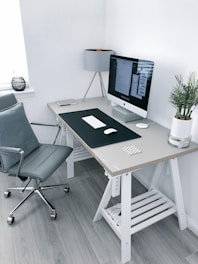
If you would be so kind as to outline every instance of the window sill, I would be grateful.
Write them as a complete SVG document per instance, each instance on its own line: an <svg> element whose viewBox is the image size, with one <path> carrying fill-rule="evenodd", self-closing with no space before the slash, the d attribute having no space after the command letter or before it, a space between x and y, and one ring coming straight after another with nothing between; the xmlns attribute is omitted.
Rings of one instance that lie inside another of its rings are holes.
<svg viewBox="0 0 198 264"><path fill-rule="evenodd" d="M2 95L10 93L14 93L17 98L23 97L23 96L32 94L36 91L32 88L26 88L25 90L21 91L15 91L14 89L10 89L0 90L0 95Z"/></svg>

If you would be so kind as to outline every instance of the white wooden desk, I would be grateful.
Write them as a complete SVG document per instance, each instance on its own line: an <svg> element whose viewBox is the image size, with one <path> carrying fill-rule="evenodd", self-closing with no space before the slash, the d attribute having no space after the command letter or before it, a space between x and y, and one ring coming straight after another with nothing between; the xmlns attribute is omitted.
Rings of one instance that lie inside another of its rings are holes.
<svg viewBox="0 0 198 264"><path fill-rule="evenodd" d="M168 144L168 136L169 130L159 125L148 120L149 126L147 129L140 129L135 126L136 122L122 123L142 137L140 138L97 148L91 148L57 115L61 113L83 110L94 108L98 108L107 114L111 116L111 107L103 97L88 99L75 105L61 107L54 103L47 104L49 107L66 128L67 144L73 147L73 135L85 148L104 168L109 181L95 215L94 221L100 220L102 216L112 228L121 241L121 259L122 263L127 263L131 258L131 235L156 222L172 214L176 213L178 218L179 226L181 230L185 229L187 226L181 186L178 162L178 157L198 150L198 144L191 142L190 147L181 149L176 148ZM147 193L134 198L132 198L131 179L133 172L149 165L157 165ZM172 176L175 200L174 203L156 189L158 178L162 173L165 163L170 165ZM130 155L123 151L123 146L136 145L142 152L134 155ZM112 196L116 196L121 194L121 203L110 208L107 207ZM71 155L68 164L68 173L73 174L74 156Z"/></svg>

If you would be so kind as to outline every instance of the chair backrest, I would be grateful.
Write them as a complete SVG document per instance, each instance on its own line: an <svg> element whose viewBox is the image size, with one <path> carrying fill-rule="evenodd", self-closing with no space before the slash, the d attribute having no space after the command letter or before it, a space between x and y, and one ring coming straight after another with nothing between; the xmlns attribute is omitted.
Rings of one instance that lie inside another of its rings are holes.
<svg viewBox="0 0 198 264"><path fill-rule="evenodd" d="M38 147L41 146L40 145L33 131L25 114L24 108L22 103L17 103L11 106L4 109L0 110L0 146L22 148L25 154L24 155L25 157ZM18 154L10 153L0 152L0 159L1 171L6 172L8 171L8 169L18 162L20 158Z"/></svg>
<svg viewBox="0 0 198 264"><path fill-rule="evenodd" d="M0 96L0 110L1 110L17 103L17 101L15 95L12 93L8 94L7 94Z"/></svg>

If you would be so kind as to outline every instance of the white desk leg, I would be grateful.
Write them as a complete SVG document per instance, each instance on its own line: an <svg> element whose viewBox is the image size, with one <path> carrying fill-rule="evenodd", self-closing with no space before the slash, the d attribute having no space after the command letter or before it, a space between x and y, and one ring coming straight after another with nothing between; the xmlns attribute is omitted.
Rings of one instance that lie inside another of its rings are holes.
<svg viewBox="0 0 198 264"><path fill-rule="evenodd" d="M180 229L183 230L188 227L187 226L185 211L184 204L182 192L182 188L181 184L179 171L178 160L179 159L175 158L170 160L170 165L172 172L173 185L174 191L175 201L177 212L178 220Z"/></svg>
<svg viewBox="0 0 198 264"><path fill-rule="evenodd" d="M105 190L99 205L93 220L94 222L100 220L102 218L102 214L101 213L102 209L106 208L111 198L112 192L112 179L109 179L108 183Z"/></svg>
<svg viewBox="0 0 198 264"><path fill-rule="evenodd" d="M74 177L74 158L73 151L68 158L67 161L67 178L71 178ZM66 130L66 144L71 147L73 148L74 147L73 140L73 136L71 132L67 129Z"/></svg>
<svg viewBox="0 0 198 264"><path fill-rule="evenodd" d="M126 173L122 175L121 194L121 259L122 263L126 263L126 262L130 261L131 257L131 207L132 187L131 182L132 174L130 173Z"/></svg>

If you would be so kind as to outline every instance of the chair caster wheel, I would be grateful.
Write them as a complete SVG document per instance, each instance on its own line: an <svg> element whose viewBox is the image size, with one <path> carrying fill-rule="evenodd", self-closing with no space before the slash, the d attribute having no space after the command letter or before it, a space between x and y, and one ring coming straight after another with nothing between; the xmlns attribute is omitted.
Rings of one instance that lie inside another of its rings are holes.
<svg viewBox="0 0 198 264"><path fill-rule="evenodd" d="M6 198L10 197L11 193L10 191L5 191L4 194L5 199Z"/></svg>
<svg viewBox="0 0 198 264"><path fill-rule="evenodd" d="M68 186L67 185L64 189L64 192L68 193L70 191L70 187Z"/></svg>
<svg viewBox="0 0 198 264"><path fill-rule="evenodd" d="M56 220L57 216L57 213L55 212L51 213L50 216L51 220Z"/></svg>
<svg viewBox="0 0 198 264"><path fill-rule="evenodd" d="M10 215L9 217L8 215L7 222L10 226L11 225L14 223L15 217Z"/></svg>

